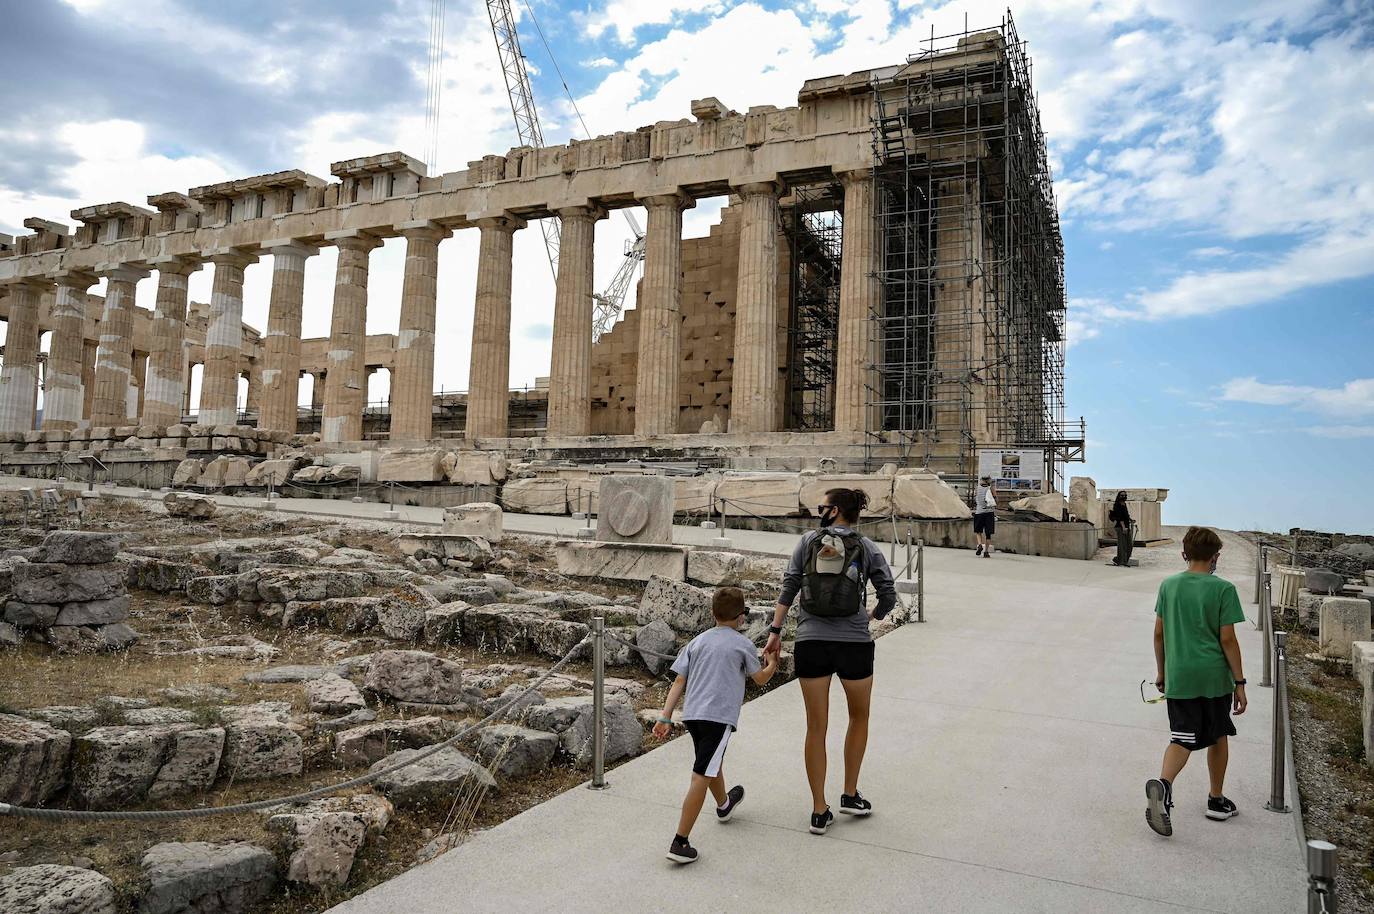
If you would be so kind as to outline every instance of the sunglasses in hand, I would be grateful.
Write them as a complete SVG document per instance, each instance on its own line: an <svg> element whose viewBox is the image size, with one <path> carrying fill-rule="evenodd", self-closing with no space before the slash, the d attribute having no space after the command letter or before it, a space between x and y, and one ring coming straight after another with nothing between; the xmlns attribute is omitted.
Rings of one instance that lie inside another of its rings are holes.
<svg viewBox="0 0 1374 914"><path fill-rule="evenodd" d="M1141 700L1147 704L1155 704L1165 701L1165 695L1162 693L1154 697L1147 697L1146 692L1146 685L1154 686L1147 680L1141 680L1139 688Z"/></svg>

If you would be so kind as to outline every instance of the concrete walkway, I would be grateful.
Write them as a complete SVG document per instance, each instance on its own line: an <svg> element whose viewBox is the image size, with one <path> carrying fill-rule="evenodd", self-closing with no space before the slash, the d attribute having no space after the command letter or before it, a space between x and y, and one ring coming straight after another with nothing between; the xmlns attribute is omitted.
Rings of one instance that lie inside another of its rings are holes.
<svg viewBox="0 0 1374 914"><path fill-rule="evenodd" d="M610 771L607 792L574 789L470 839L466 844L336 907L337 914L448 914L452 912L829 911L1096 912L1203 911L1288 914L1303 909L1305 877L1293 816L1266 812L1272 691L1258 687L1261 640L1250 624L1238 625L1252 686L1250 711L1238 721L1226 791L1242 814L1223 824L1205 819L1206 771L1201 757L1186 768L1176 788L1175 837L1161 840L1144 825L1143 782L1156 774L1168 731L1165 706L1141 703L1137 683L1152 676L1153 595L1160 579L1180 567L1163 550L1144 551L1142 568L1125 570L1087 562L999 554L987 560L959 550L927 549L927 624L905 626L879 640L871 735L861 786L877 810L865 821L842 817L824 838L806 832L809 799L800 752L804 721L798 686L790 683L746 705L726 762L729 780L747 787L747 799L728 827L714 824L708 807L692 837L703 859L683 869L663 859L690 770L690 739L681 738ZM280 501L279 511L385 521L386 505L294 499ZM1229 534L1220 570L1247 596L1254 553ZM569 518L506 515L508 530L569 536L580 523ZM837 806L845 708L837 685L832 710L830 787ZM731 531L739 549L784 554L796 540L787 534ZM442 509L401 507L401 521L437 524ZM717 532L677 526L678 542L703 544ZM225 498L223 503L261 507L263 498ZM33 486L36 481L5 477L0 482ZM99 490L133 496L137 490Z"/></svg>
<svg viewBox="0 0 1374 914"><path fill-rule="evenodd" d="M1252 686L1250 711L1239 721L1227 790L1243 813L1225 824L1205 819L1206 768L1198 758L1178 781L1175 838L1159 839L1144 824L1143 782L1157 773L1168 730L1164 706L1141 703L1137 683L1152 676L1153 593L1166 567L1120 570L1095 563L1001 555L981 560L966 551L930 550L928 559L928 619L879 640L871 739L861 786L878 811L866 821L841 818L824 838L806 832L809 803L800 753L804 714L795 682L747 704L727 758L728 779L747 786L747 799L732 823L722 828L707 810L693 835L703 859L683 869L663 859L690 767L690 741L682 738L611 771L605 793L577 788L473 838L464 845L334 908L336 914L446 914L451 912L760 911L1162 912L1171 911L1284 912L1301 910L1305 881L1293 816L1266 812L1272 691ZM837 798L844 711L837 686L832 714L830 785ZM1243 586L1251 558L1233 537L1222 570ZM1259 680L1259 633L1242 625L1247 670Z"/></svg>

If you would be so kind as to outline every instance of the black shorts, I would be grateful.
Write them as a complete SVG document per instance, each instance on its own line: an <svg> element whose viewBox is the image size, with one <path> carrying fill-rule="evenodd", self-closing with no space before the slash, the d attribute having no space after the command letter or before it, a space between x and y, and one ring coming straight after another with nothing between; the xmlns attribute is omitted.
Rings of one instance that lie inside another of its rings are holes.
<svg viewBox="0 0 1374 914"><path fill-rule="evenodd" d="M719 774L730 736L735 728L731 725L713 721L697 720L685 720L684 724L692 738L695 752L695 758L692 771L696 774L711 778Z"/></svg>
<svg viewBox="0 0 1374 914"><path fill-rule="evenodd" d="M991 512L973 514L973 528L975 535L980 534L986 537L992 537L995 531L996 521L995 513Z"/></svg>
<svg viewBox="0 0 1374 914"><path fill-rule="evenodd" d="M814 678L836 675L843 680L859 680L871 677L874 671L874 643L825 640L796 641L794 648L795 673L798 678Z"/></svg>
<svg viewBox="0 0 1374 914"><path fill-rule="evenodd" d="M1171 733L1171 742L1191 751L1208 748L1224 737L1232 736L1237 734L1231 714L1233 700L1231 695L1209 698L1166 699Z"/></svg>

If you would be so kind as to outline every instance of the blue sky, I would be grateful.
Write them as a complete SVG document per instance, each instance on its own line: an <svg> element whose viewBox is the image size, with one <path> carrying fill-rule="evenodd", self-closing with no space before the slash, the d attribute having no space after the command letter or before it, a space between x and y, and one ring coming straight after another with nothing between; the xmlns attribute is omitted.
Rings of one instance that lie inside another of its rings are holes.
<svg viewBox="0 0 1374 914"><path fill-rule="evenodd" d="M1068 413L1089 420L1089 464L1069 468L1106 484L1170 487L1166 522L1374 532L1374 363L1374 174L1369 165L1374 148L1374 12L1358 0L1040 0L1012 5L1020 33L1029 43L1064 223L1069 291ZM0 54L14 86L0 130L0 231L15 232L30 214L65 221L71 208L288 168L327 176L330 161L399 148L420 154L423 136L428 0L248 0L219 4L180 0L0 0ZM1002 3L906 0L528 0L513 0L549 142L581 134L528 13L536 15L593 133L689 116L690 99L714 94L733 107L792 104L803 79L900 62L927 34L1000 21ZM484 7L480 0L448 0L440 168L447 171L516 142ZM512 383L547 374L552 286L535 231L518 234ZM475 240L463 232L441 248L438 383L465 387ZM373 255L369 332L394 332L403 250L394 240ZM306 334L326 335L334 256L328 249L308 263ZM247 271L245 318L260 327L265 319L270 263ZM627 230L613 218L598 229L597 275L611 276ZM704 203L687 215L687 234L705 234L719 209ZM192 279L192 296L208 298L209 270ZM139 304L152 307L153 283L140 284Z"/></svg>

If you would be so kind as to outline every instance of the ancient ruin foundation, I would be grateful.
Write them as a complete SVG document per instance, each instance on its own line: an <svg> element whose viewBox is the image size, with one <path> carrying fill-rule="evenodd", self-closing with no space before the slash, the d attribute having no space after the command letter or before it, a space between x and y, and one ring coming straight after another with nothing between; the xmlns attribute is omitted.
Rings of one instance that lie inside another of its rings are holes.
<svg viewBox="0 0 1374 914"><path fill-rule="evenodd" d="M1081 423L1070 434L1063 418L1063 255L1050 176L1024 49L1009 19L998 29L937 39L906 63L804 82L794 107L757 106L740 113L712 97L693 101L690 118L546 148L521 147L469 163L467 170L432 176L418 160L396 151L332 164L333 182L292 170L148 197L149 209L118 201L73 210L78 230L38 218L24 221L33 234L0 242L0 311L9 322L0 387L0 432L81 451L130 437L165 440L169 426L257 427L256 440L287 445L293 435L318 431L322 445L348 450L376 440L413 448L438 438L461 439L461 448L587 461L632 456L711 459L715 466L798 470L829 456L840 470L870 471L890 461L968 478L979 446L1044 447L1054 466L1081 453ZM512 235L539 219L559 219L563 241L552 310L553 354L547 385L513 394L509 388ZM434 344L439 246L462 230L480 233L468 391L435 398ZM644 274L624 319L594 342L592 252L598 223L611 210L632 205L647 209ZM369 252L393 236L406 239L405 277L396 335L365 337ZM305 260L329 244L339 249L329 339L301 341ZM263 331L242 324L244 273L271 270L270 312ZM699 200L719 195L730 201L707 238L682 239L682 214ZM393 372L388 409L366 409L367 375L380 366ZM200 268L214 271L209 305L187 302L187 276ZM157 282L156 312L133 307L136 285ZM299 409L300 377L315 376L315 409ZM190 367L204 364L199 403L188 403ZM239 378L249 378L247 404L237 403ZM39 384L46 392L40 424L35 404ZM50 350L42 357L38 340L51 330ZM88 292L103 277L103 298Z"/></svg>

